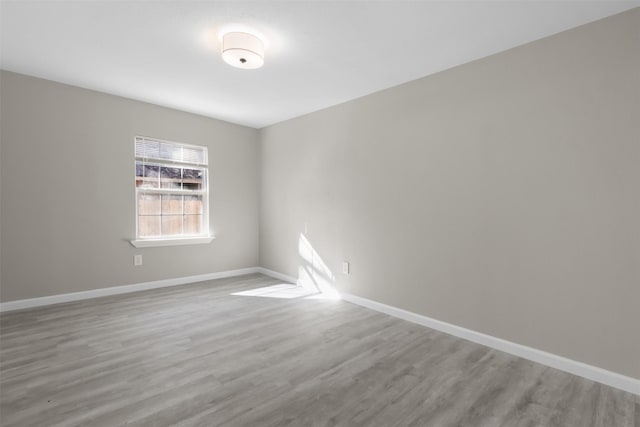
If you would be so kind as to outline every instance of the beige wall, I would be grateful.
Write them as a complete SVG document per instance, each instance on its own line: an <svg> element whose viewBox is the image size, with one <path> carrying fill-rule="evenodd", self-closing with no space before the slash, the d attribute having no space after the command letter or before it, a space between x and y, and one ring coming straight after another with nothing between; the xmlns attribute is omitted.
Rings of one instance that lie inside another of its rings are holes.
<svg viewBox="0 0 640 427"><path fill-rule="evenodd" d="M2 124L1 133L1 244L2 301L8 301L257 266L258 261L258 195L259 161L258 132L254 129L122 98L3 71L0 79ZM134 175L134 135L150 136L208 146L210 162L210 222L217 239L207 245L135 249L127 241L135 236ZM142 267L133 267L133 254L142 254L144 263Z"/></svg>
<svg viewBox="0 0 640 427"><path fill-rule="evenodd" d="M315 272L317 280L334 275L336 286L347 292L634 377L640 378L640 154L640 8L360 99L263 129L261 133L261 266L295 276L324 263L332 273ZM299 253L304 247L303 234L315 251L313 263ZM339 272L342 259L351 261L352 274L346 277Z"/></svg>

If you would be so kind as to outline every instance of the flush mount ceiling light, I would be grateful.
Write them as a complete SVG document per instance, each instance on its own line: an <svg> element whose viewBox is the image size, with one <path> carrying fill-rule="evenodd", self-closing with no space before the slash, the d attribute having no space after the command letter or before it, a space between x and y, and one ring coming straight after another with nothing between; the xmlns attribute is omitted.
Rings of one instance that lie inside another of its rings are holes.
<svg viewBox="0 0 640 427"><path fill-rule="evenodd" d="M223 35L222 40L222 57L225 62L232 66L243 69L254 69L262 67L264 63L264 44L261 39L251 34L243 32L230 32Z"/></svg>

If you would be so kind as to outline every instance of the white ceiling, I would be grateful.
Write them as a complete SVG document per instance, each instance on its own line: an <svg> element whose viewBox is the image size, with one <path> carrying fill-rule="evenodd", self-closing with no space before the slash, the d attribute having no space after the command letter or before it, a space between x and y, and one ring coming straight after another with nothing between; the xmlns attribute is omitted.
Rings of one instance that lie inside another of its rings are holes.
<svg viewBox="0 0 640 427"><path fill-rule="evenodd" d="M640 1L549 0L529 1L247 1L224 2L182 1L2 1L0 5L1 23L1 65L4 69L171 107L258 128L333 105L418 78L638 6ZM245 24L268 39L264 67L258 70L239 70L226 65L220 57L219 33L227 29L241 29Z"/></svg>

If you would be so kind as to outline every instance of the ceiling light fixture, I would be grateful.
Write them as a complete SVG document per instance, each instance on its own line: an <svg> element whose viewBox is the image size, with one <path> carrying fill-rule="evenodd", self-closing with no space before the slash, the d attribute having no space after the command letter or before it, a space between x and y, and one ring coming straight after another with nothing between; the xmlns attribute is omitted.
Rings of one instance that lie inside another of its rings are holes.
<svg viewBox="0 0 640 427"><path fill-rule="evenodd" d="M232 66L243 69L254 69L262 67L264 63L264 44L261 39L251 34L243 32L230 32L222 35L222 57L225 62Z"/></svg>

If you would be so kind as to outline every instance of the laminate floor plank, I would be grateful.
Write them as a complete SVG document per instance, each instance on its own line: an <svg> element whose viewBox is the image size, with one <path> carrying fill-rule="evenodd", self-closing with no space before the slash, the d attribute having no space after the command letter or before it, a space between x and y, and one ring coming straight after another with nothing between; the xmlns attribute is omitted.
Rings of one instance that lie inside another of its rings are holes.
<svg viewBox="0 0 640 427"><path fill-rule="evenodd" d="M299 289L259 274L244 276L48 306L0 314L0 425L7 426L200 426L358 426L589 427L640 427L640 397L408 322L341 301L305 297Z"/></svg>

